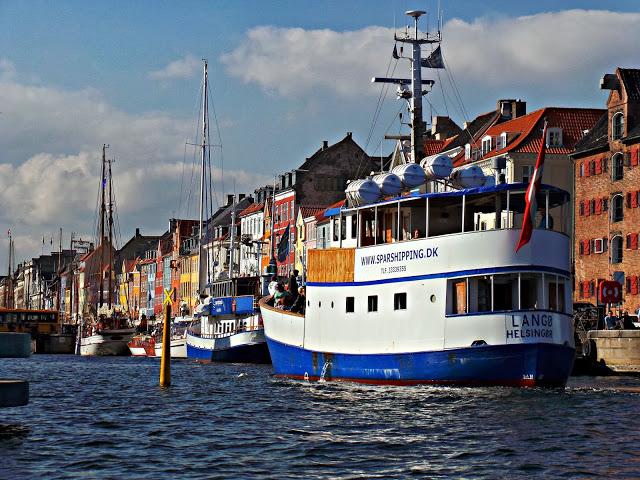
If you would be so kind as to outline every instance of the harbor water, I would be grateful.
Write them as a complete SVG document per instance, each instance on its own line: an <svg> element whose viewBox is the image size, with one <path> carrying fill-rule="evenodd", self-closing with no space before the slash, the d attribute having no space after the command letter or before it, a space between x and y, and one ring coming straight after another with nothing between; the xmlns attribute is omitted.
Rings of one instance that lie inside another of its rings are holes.
<svg viewBox="0 0 640 480"><path fill-rule="evenodd" d="M42 355L24 359L0 359L0 377L24 378L32 382L29 406L0 410L0 479L133 478L497 478L574 477L640 478L640 431L637 418L640 405L640 379L631 377L573 377L566 390L366 386L354 384L296 382L272 378L270 366L210 364L173 361L171 388L158 388L159 360L142 358L96 358Z"/></svg>

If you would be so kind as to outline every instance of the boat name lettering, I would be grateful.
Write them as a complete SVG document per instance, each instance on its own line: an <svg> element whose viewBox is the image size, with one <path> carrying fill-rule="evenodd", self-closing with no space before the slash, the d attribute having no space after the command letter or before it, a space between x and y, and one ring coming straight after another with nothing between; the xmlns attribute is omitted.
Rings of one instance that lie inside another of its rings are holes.
<svg viewBox="0 0 640 480"><path fill-rule="evenodd" d="M529 338L553 338L553 316L550 314L525 314L521 316L511 315L511 325L513 328L506 330L506 339Z"/></svg>
<svg viewBox="0 0 640 480"><path fill-rule="evenodd" d="M361 259L362 266L375 265L386 263L400 262L408 260L415 260L427 258L438 257L438 247L431 247L427 248L406 250L384 254L370 255L363 256Z"/></svg>

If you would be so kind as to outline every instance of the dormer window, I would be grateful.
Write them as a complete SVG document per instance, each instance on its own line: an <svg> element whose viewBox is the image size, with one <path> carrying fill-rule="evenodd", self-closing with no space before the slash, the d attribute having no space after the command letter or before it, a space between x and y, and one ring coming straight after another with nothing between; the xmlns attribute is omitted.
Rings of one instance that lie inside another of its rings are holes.
<svg viewBox="0 0 640 480"><path fill-rule="evenodd" d="M482 140L482 155L485 155L492 150L492 137L490 136L485 136Z"/></svg>
<svg viewBox="0 0 640 480"><path fill-rule="evenodd" d="M465 147L465 159L467 159L467 160L471 158L471 150L472 152L471 146L470 144L466 144Z"/></svg>
<svg viewBox="0 0 640 480"><path fill-rule="evenodd" d="M507 132L503 132L497 137L496 144L496 150L500 150L506 147L507 145Z"/></svg>
<svg viewBox="0 0 640 480"><path fill-rule="evenodd" d="M618 112L613 115L612 120L612 139L615 140L622 138L624 131L624 117L622 112Z"/></svg>
<svg viewBox="0 0 640 480"><path fill-rule="evenodd" d="M562 129L557 127L551 127L547 129L547 135L546 142L548 147L562 147L563 143L562 138Z"/></svg>

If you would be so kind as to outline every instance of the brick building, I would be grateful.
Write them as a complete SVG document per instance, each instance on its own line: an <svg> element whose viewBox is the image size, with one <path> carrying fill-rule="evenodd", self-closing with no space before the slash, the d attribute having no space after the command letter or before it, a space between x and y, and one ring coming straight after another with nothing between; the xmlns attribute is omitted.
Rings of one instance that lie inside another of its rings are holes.
<svg viewBox="0 0 640 480"><path fill-rule="evenodd" d="M618 68L614 74L606 74L601 81L601 89L610 90L607 102L607 109L598 122L578 143L572 157L574 161L575 193L575 233L574 238L575 274L574 300L596 303L599 281L623 275L623 308L635 311L640 305L640 252L638 248L638 236L640 229L640 69L626 69Z"/></svg>

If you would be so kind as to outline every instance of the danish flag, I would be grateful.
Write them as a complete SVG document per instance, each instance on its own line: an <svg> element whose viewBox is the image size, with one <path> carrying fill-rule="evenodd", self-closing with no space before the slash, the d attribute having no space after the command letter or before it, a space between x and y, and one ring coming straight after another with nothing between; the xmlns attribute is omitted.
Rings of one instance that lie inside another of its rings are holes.
<svg viewBox="0 0 640 480"><path fill-rule="evenodd" d="M546 147L546 141L547 123L545 120L543 131L541 144L534 171L529 183L526 193L525 199L526 203L522 227L518 244L515 250L516 254L520 248L529 242L531 237L535 219L537 212L537 207L536 194L539 192L543 173L544 160Z"/></svg>

